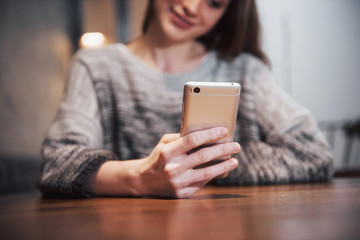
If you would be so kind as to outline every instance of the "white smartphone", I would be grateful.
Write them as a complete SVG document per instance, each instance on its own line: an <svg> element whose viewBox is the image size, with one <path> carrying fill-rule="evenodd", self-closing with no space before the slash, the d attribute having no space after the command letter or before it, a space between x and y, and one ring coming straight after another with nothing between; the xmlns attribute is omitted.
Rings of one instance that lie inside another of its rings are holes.
<svg viewBox="0 0 360 240"><path fill-rule="evenodd" d="M240 93L241 87L239 83L229 82L187 82L184 86L183 95L182 120L180 134L182 137L192 132L218 126L223 126L227 128L228 132L227 136L220 140L209 145L220 143L233 141L235 127ZM212 164L219 161L217 160L212 162Z"/></svg>

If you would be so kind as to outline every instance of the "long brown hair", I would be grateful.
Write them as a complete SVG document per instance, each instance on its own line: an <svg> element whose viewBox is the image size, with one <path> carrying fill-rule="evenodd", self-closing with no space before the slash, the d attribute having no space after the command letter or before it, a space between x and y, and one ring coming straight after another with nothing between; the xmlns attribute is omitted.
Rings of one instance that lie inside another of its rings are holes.
<svg viewBox="0 0 360 240"><path fill-rule="evenodd" d="M230 0L227 10L217 24L207 33L197 39L200 42L209 50L215 50L220 58L228 61L232 60L242 52L247 52L259 58L266 64L270 66L269 60L261 48L261 44L260 23L256 4L254 0ZM149 0L142 28L142 32L145 33L154 17L155 11L154 4L154 0Z"/></svg>

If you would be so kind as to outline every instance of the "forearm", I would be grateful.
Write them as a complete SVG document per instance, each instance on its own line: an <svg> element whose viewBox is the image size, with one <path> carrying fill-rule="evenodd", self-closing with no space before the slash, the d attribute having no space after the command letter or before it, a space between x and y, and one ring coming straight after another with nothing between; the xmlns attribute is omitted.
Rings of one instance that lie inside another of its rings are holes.
<svg viewBox="0 0 360 240"><path fill-rule="evenodd" d="M259 126L253 128L254 132L259 131L260 138L249 138L242 146L243 151L239 155L234 157L239 158L239 164L237 168L229 174L229 178L217 180L220 184L225 184L244 185L289 183L319 181L331 179L333 171L332 155L323 136L317 126L313 118L307 110L292 100L289 96L276 86L269 76L268 71L262 71L257 75L253 86L254 100L254 104L253 109L256 114L256 120L253 121ZM243 121L247 120L245 116L253 117L249 111L244 108L239 108L244 117ZM243 97L251 91L244 91ZM251 137L252 132L248 132ZM245 90L247 86L243 85Z"/></svg>
<svg viewBox="0 0 360 240"><path fill-rule="evenodd" d="M85 190L91 194L99 196L141 196L140 187L140 175L139 170L141 162L145 160L139 158L138 160L116 161L108 161L102 164L98 170L93 174L89 180L85 185Z"/></svg>
<svg viewBox="0 0 360 240"><path fill-rule="evenodd" d="M79 144L72 144L64 145L64 142L68 141L69 138L65 139L61 139L60 141L48 139L45 140L42 149L42 156L43 158L39 174L36 180L36 186L40 189L44 196L54 197L55 196L66 196L70 197L91 196L85 192L84 185L88 180L99 168L104 162L118 158L113 153L104 149L91 149Z"/></svg>
<svg viewBox="0 0 360 240"><path fill-rule="evenodd" d="M242 146L243 151L236 156L239 160L239 165L234 171L230 172L228 178L216 181L220 184L243 185L270 184L295 183L304 182L325 181L331 179L333 174L333 166L331 152L325 145L319 143L307 144L302 144L290 145L289 141L281 143L277 146L271 145L267 143L258 141L260 142L249 142L246 146Z"/></svg>

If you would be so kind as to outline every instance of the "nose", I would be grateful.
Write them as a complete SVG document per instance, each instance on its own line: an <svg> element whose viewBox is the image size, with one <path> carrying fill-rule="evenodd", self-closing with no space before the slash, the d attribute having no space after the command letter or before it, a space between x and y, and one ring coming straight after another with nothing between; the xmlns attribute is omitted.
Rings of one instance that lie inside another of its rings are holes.
<svg viewBox="0 0 360 240"><path fill-rule="evenodd" d="M183 0L182 3L183 8L186 15L191 16L196 16L198 11L200 7L200 4L202 0Z"/></svg>

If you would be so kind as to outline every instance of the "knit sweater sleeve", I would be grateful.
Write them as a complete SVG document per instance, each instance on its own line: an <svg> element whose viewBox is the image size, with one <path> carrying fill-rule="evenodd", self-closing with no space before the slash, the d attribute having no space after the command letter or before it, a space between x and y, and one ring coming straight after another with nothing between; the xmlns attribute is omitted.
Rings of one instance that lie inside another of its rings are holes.
<svg viewBox="0 0 360 240"><path fill-rule="evenodd" d="M40 172L35 183L44 195L73 196L91 196L84 191L84 186L92 174L107 160L116 159L116 156L111 152L102 148L102 142L103 136L98 107L97 99L92 81L89 73L85 65L80 60L75 59L70 70L64 96L61 102L60 107L44 141L42 147L42 162Z"/></svg>
<svg viewBox="0 0 360 240"><path fill-rule="evenodd" d="M306 109L299 105L284 92L272 81L270 72L267 67L263 66L255 71L250 78L251 86L254 105L255 118L260 129L262 137L258 140L251 140L242 145L242 151L235 156L239 161L238 167L229 174L227 178L218 180L218 184L244 185L267 184L294 183L302 182L323 181L330 180L333 175L333 161L332 156L325 139L321 133L314 119Z"/></svg>

